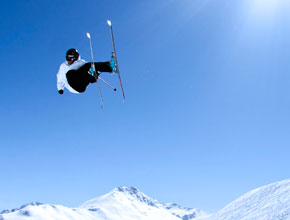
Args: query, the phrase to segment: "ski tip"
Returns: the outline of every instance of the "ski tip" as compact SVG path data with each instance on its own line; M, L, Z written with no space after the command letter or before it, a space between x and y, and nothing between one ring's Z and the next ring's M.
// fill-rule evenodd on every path
M107 20L107 24L110 26L112 26L112 24L110 20Z
M90 33L87 32L86 34L89 39L91 38Z

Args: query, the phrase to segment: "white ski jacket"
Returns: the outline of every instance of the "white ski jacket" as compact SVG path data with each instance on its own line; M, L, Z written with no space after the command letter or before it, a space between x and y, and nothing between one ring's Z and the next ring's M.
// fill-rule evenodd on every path
M60 66L59 70L57 74L57 87L58 91L64 89L64 87L68 89L70 92L75 93L80 93L75 90L69 85L66 77L66 73L70 70L74 70L79 68L86 63L86 61L82 59L77 59L73 64L69 65L67 61L63 62Z

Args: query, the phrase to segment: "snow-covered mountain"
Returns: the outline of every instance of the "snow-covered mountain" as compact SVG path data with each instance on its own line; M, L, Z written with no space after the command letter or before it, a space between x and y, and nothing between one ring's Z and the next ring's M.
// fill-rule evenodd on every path
M37 203L31 203L23 206L18 209L8 210L1 211L0 220L78 220L167 220L256 220L290 220L290 180L286 180L255 189L247 193L212 215L208 215L200 210L180 207L179 205L172 203L161 203L147 196L134 187L119 187L104 195L86 202L78 208L70 208L59 205L52 205Z
M204 218L199 218L199 220L263 220L290 220L290 180L285 180L258 188L249 192L245 194L222 209L218 212Z
M8 210L1 211L0 220L50 220L54 219L67 220L147 220L190 220L207 215L205 213L197 209L185 208L173 203L169 203L163 204L147 196L134 187L119 187L104 195L86 202L78 208L70 208L59 205L52 205L37 203L31 203L23 206L18 209Z

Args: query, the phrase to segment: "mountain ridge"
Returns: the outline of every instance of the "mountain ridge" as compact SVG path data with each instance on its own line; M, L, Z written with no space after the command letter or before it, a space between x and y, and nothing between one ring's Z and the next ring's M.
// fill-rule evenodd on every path
M217 212L209 215L199 209L185 208L175 203L160 203L159 201L148 196L134 187L125 186L116 188L104 195L84 202L80 207L74 208L70 208L59 205L42 204L37 202L29 203L18 208L5 210L0 213L0 220L26 220L28 216L30 220L47 220L51 219L72 220L165 220L290 220L290 179L266 185L252 190L238 198Z
M59 205L44 204L36 202L30 203L15 209L1 211L0 220L24 220L28 217L32 220L37 220L60 219L64 220L68 219L73 220L116 220L121 218L125 220L150 220L154 219L163 220L188 220L195 219L197 216L206 214L198 209L184 208L174 203L161 203L145 194L134 187L123 186L115 188L108 193L99 197L84 202L80 207L74 208L70 208Z

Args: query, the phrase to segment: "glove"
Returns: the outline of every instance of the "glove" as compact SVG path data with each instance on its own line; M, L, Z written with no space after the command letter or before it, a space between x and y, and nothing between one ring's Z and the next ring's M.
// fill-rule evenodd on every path
M65 92L62 90L57 91L60 93L58 94L63 94Z

